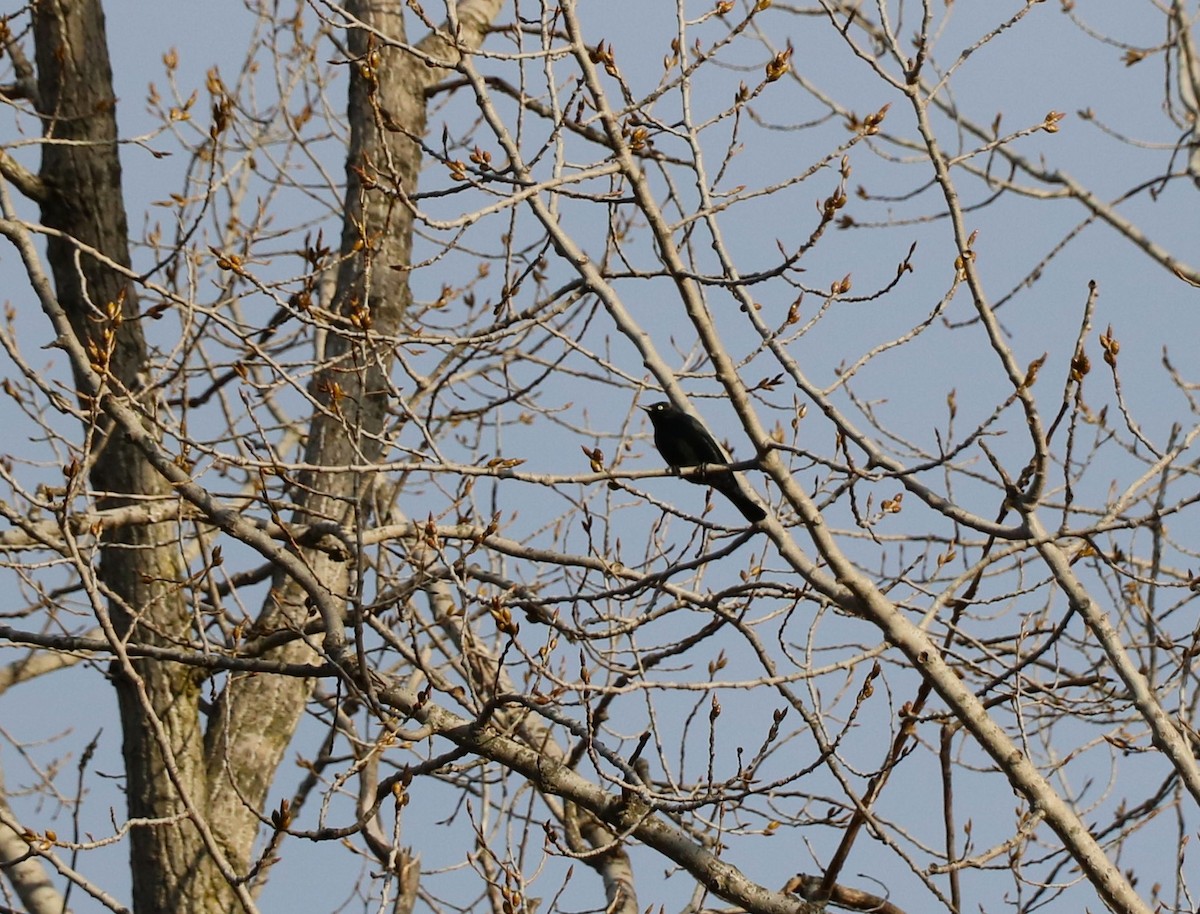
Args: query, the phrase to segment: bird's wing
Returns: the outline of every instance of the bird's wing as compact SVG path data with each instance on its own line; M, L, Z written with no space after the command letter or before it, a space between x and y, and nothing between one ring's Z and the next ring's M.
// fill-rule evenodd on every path
M692 433L689 437L700 463L728 463L729 459L725 451L699 420L690 415L685 415L684 419L688 425Z

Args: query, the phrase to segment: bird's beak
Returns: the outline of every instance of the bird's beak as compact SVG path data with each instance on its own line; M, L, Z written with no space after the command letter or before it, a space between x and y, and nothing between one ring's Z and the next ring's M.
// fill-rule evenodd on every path
M647 413L650 413L651 411L650 407L644 406L640 406L640 404L638 408Z

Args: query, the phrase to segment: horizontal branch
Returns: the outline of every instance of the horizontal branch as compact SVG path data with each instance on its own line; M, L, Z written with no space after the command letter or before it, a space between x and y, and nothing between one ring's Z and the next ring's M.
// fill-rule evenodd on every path
M333 664L314 664L288 663L215 653L211 644L197 645L189 649L172 648L127 641L122 647L128 657L160 659L207 670L267 673L302 678L336 675L337 669ZM115 653L108 639L28 632L6 625L0 625L0 640L15 644L21 644L59 651L109 655Z

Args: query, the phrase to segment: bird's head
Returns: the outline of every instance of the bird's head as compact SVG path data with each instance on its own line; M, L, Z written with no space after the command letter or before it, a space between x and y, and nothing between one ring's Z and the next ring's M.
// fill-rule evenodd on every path
M668 414L672 408L670 404L666 402L659 402L650 405L639 407L652 418L656 416L660 416Z

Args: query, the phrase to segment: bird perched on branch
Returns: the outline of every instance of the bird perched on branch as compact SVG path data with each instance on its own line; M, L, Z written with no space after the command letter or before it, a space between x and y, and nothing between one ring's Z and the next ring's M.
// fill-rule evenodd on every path
M654 440L656 448L669 465L676 469L700 467L700 472L685 478L691 483L710 486L724 495L734 504L747 520L753 523L766 518L766 511L750 495L740 477L729 469L709 472L704 469L709 464L727 464L730 458L698 419L666 402L660 402L642 408L648 415L654 428Z

